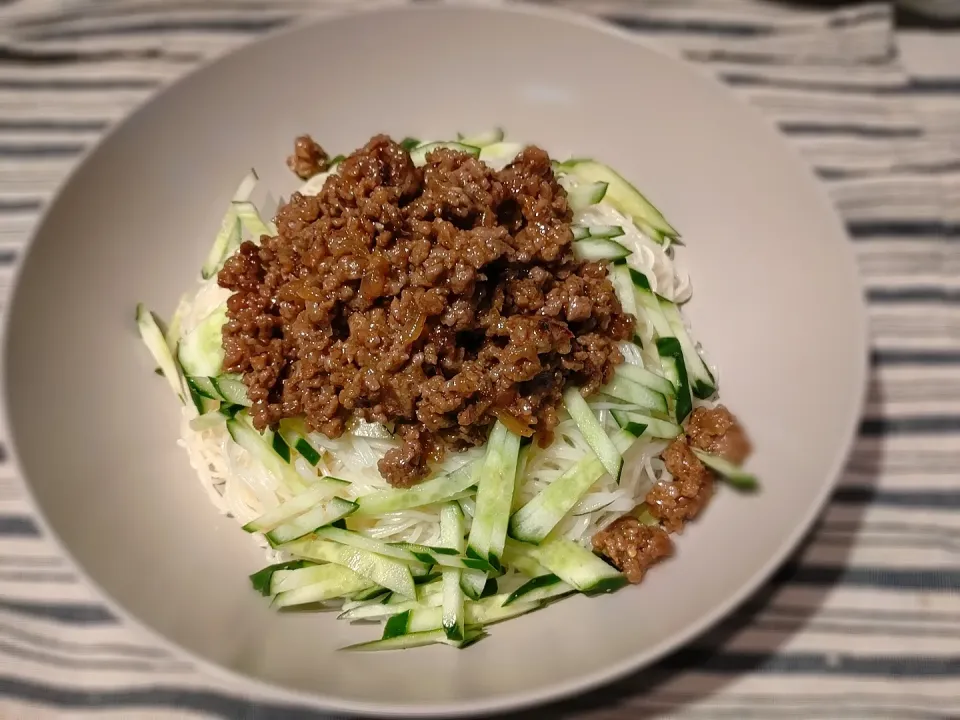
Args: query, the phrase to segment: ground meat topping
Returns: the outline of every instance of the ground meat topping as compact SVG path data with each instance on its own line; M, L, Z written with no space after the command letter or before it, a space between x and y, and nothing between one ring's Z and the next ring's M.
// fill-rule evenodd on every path
M735 417L726 407L720 405L710 410L702 407L694 410L689 419L686 431L691 445L698 449L721 457L736 465L742 464L751 451L751 444L744 430Z
M316 197L295 194L277 214L278 236L244 243L219 273L218 284L232 291L224 331L225 371L243 374L255 427L265 429L288 417L303 416L309 429L339 437L352 415L370 422L395 422L400 443L379 462L380 473L394 486L416 484L449 447L462 448L484 442L497 417L549 443L565 385L576 384L587 394L609 381L622 358L616 344L632 336L633 319L622 310L602 264L578 262L572 251L571 211L545 151L529 146L504 170L496 172L469 154L441 148L428 154L425 167L416 168L406 150L385 136L378 136L343 161Z
M594 550L608 558L627 578L630 583L640 583L646 572L651 566L673 554L673 544L669 536L661 527L642 524L637 518L628 515L619 518L606 528L594 535L592 541Z
M657 518L668 532L681 532L685 523L697 516L709 500L713 492L714 476L694 454L684 438L678 438L671 442L662 455L666 468L673 476L673 482L661 482L654 486L647 495L645 500L652 515Z
M298 177L305 180L326 170L328 166L328 155L321 146L308 135L303 135L296 139L293 154L287 158L287 165Z

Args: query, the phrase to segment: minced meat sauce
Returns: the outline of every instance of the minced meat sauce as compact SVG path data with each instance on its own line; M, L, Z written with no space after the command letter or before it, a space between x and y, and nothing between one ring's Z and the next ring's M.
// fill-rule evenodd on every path
M687 420L684 434L672 441L661 455L666 468L673 477L672 481L657 483L645 497L646 509L657 524L645 525L633 516L622 516L592 538L594 549L603 555L633 583L639 583L651 566L672 555L673 543L668 533L681 533L686 523L699 515L711 498L714 490L715 474L693 453L693 448L717 455L735 464L741 464L751 452L751 444L744 430L734 415L723 405L710 409L697 407Z
M622 358L616 343L632 336L633 318L622 310L603 264L577 261L572 251L571 212L564 189L556 181L548 154L537 147L526 147L507 168L497 172L468 154L447 149L432 150L424 167L416 168L406 150L386 136L377 136L343 162L316 197L296 194L277 213L278 236L244 243L219 273L219 285L232 291L223 333L226 371L243 374L255 426L262 430L290 417L304 417L309 428L334 438L342 434L351 415L371 422L394 423L401 443L379 462L380 473L395 487L417 484L449 448L459 449L484 442L498 417L514 431L550 443L563 388L573 383L587 395L609 381ZM305 173L322 152L302 138L290 165Z

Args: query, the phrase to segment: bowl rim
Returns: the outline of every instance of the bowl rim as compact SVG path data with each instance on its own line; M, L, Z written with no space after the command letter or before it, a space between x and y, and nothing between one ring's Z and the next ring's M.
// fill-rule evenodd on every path
M10 409L9 331L20 293L21 277L37 240L64 189L96 153L126 123L159 102L185 78L219 64L236 53L251 50L261 43L339 18L387 12L417 13L452 12L465 8L498 14L531 16L560 21L629 42L674 61L706 82L727 90L728 96L762 121L762 114L711 74L665 51L654 38L630 31L584 13L560 8L500 0L454 0L425 4L412 3L407 0L370 0L359 6L352 4L324 9L318 13L267 32L210 61L202 62L117 121L83 153L73 167L58 183L29 234L11 280L7 309L0 324L0 418L7 430L7 461L23 491L32 517L41 530L41 537L52 543L76 574L79 582L94 591L97 602L105 606L124 627L132 629L161 649L192 664L198 675L221 683L211 691L227 693L248 702L298 703L302 708L362 716L415 717L467 717L515 711L564 700L612 683L649 666L711 628L753 595L776 571L808 533L839 480L855 441L867 396L869 371L869 340L867 312L854 253L837 208L798 150L770 125L763 123L813 183L821 213L832 218L838 241L844 241L840 252L861 289L857 312L857 332L850 337L862 359L859 365L856 402L848 408L847 430L827 477L809 510L743 586L685 629L616 663L601 667L572 681L554 682L526 692L515 692L490 699L422 704L393 704L346 700L325 694L286 688L220 665L193 653L149 626L125 608L93 579L47 520L20 461Z

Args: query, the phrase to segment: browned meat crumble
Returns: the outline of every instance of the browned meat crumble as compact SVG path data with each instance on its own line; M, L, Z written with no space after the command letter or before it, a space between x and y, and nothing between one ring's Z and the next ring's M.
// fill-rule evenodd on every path
M328 166L328 155L320 145L314 141L310 135L303 135L296 139L293 154L287 158L287 165L298 177L305 180L326 170Z
M650 526L643 524L635 517L627 515L619 518L606 528L595 534L592 540L594 550L602 554L633 583L640 583L649 567L673 555L673 544L668 534L659 526Z
M659 483L650 490L645 499L646 509L659 522L659 526L647 526L632 516L624 516L593 537L593 547L626 575L630 583L639 583L649 567L672 554L673 546L668 533L681 533L685 525L702 511L712 496L715 476L694 454L691 447L719 455L736 464L742 463L750 452L751 446L745 432L734 415L722 405L712 409L698 408L690 415L684 435L674 440L661 455L667 469L673 476L673 482Z
M394 422L403 443L380 460L380 472L395 487L417 484L448 448L462 448L484 442L495 419L501 418L513 431L550 443L563 388L573 383L589 394L608 381L622 359L616 343L632 336L633 318L623 312L602 264L577 261L572 250L571 214L565 192L555 179L548 154L535 146L524 149L513 163L498 173L468 154L445 149L431 151L423 168L415 167L406 151L387 136L377 136L345 160L316 197L295 194L277 215L278 236L244 243L219 273L219 284L232 291L224 331L224 371L243 374L255 426L263 430L286 418L303 416L309 429L339 437L351 415L372 422ZM312 140L301 138L290 166L299 174L314 174L325 154Z

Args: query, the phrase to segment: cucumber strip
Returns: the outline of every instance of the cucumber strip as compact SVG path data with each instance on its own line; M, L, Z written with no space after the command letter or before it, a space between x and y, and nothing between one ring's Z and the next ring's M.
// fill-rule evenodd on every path
M649 409L650 411L668 413L668 405L665 395L626 378L620 374L619 366L614 375L614 379L601 389L603 393L628 403Z
M508 538L505 548L503 558L503 564L508 567L530 578L535 578L549 573L548 571L533 558L526 550L527 544L518 542Z
M610 278L622 308L625 313L632 315L636 318L640 318L636 292L629 268L625 265L617 265L610 269Z
M482 148L502 142L505 136L503 129L499 128L495 129L474 135L462 136L458 133L458 142L473 147Z
M248 532L268 532L288 522L327 500L348 485L345 481L330 477L318 478L320 479L306 490L244 525L243 529Z
M537 610L542 606L539 602L519 602L504 606L509 595L499 594L473 602L467 602L465 606L465 620L467 626L485 626L510 619ZM400 617L404 614L394 615L389 622L394 623L388 632L401 634L429 631L442 628L443 607L420 607L407 611L408 615ZM385 627L385 637L388 631Z
M756 491L759 487L759 481L756 476L735 465L724 458L700 450L696 448L691 448L704 465L718 473L727 482L738 489L746 491Z
M315 466L319 463L322 457L322 453L314 448L307 438L309 433L303 420L297 419L285 419L280 421L279 432L288 445L294 448L310 465Z
M280 568L272 573L269 594L273 595L309 586L326 580L332 572L329 568L339 568L340 566L327 564L317 565L302 560L287 564L299 563L301 565L287 568ZM346 574L339 572L335 574Z
M583 211L583 210L602 201L606 195L608 184L604 182L586 182L578 184L574 187L567 190L568 202L571 209L574 213Z
M521 437L510 432L499 419L490 434L483 463L479 467L479 476L475 512L465 555L488 561L495 568L500 568L500 557L503 552L514 491ZM487 573L478 571L462 572L461 583L468 597L475 598L480 596L486 583Z
M209 377L193 376L186 376L186 383L196 392L203 397L218 400L222 399Z
M289 464L291 459L290 447L279 433L271 432L270 437L271 446L278 456Z
M249 576L251 582L254 589L262 595L267 596L271 595L272 580L274 575L278 572L283 571L290 571L296 569L303 568L311 564L301 560L295 560L271 565Z
M281 546L282 550L304 559L337 564L348 568L372 582L410 599L416 599L416 590L409 566L391 558L381 556L366 550L326 540L300 540ZM358 587L350 592L363 589Z
M223 325L227 322L227 309L225 304L216 308L208 315L190 332L184 335L179 344L178 357L181 366L186 374L192 376L215 376L220 373L224 357L222 334Z
M623 236L625 233L624 229L618 225L599 225L599 226L590 226L590 236L597 239L610 239Z
M405 150L410 151L421 144L420 140L416 138L408 136L401 141L400 144ZM342 161L343 157L344 156L340 156Z
M458 648L462 648L483 638L486 634L479 630L468 629L465 633L465 638L461 641L450 641L442 629L432 631L411 633L394 637L346 646L340 650L363 652L400 650L421 647L433 644L446 644Z
M588 444L599 459L605 469L615 480L619 481L623 463L622 455L608 435L577 387L568 387L563 394L564 405Z
M646 317L652 326L656 335L662 337L673 336L673 331L659 303L659 296L653 292L648 280L644 274L630 267L629 272L633 284L639 308L643 310Z
M587 492L605 473L605 467L595 455L589 455L578 462L535 496L512 516L510 522L510 536L520 541L535 544L540 544ZM618 452L625 452L634 441L635 437L621 430L613 435L611 440Z
M630 250L614 240L592 237L581 239L573 243L574 252L579 259L587 261L597 261L601 260L614 261L630 256Z
M640 229L650 235L653 240L662 244L665 238L678 239L680 234L669 224L660 211L629 182L607 165L591 160L571 160L561 165L562 169L572 173L586 181L603 182L609 185L606 200L622 213L629 216Z
M272 603L274 607L280 608L325 601L368 589L371 585L371 581L367 578L340 564L327 564L304 569L312 570L313 583L294 589L286 590L275 595Z
M687 374L681 345L675 337L662 337L657 340L657 348L665 371L671 378L677 388L674 409L676 422L681 425L692 410L692 403L691 390Z
M164 335L166 342L171 354L175 355L177 351L177 346L181 337L182 323L183 316L189 304L190 294L186 292L181 298L171 317Z
M597 239L613 239L624 235L625 231L621 226L615 225L594 225L590 226L580 225L573 225L572 229L574 236L574 240L582 240L590 238Z
M141 338L153 357L171 388L183 404L185 400L183 382L178 365L154 316L143 303L138 303L136 310L136 321Z
M208 279L218 272L224 261L241 245L241 222L232 203L221 221L221 226L209 253L201 269L201 275L203 279ZM256 171L251 169L240 183L233 197L233 202L241 202L248 201L259 180Z
M233 441L246 450L293 493L299 493L306 489L306 483L294 469L280 458L266 442L262 435L245 423L235 418L227 418L227 429Z
M252 404L247 395L246 387L238 376L226 375L221 375L216 377L211 377L210 380L216 392L219 396L221 400L233 405L240 405L249 408Z
M649 370L635 365L622 364L616 368L616 373L625 379L639 384L665 396L672 397L676 396L676 387L667 379Z
M408 489L388 489L369 494L358 498L358 515L373 516L385 514L448 500L463 492L473 484L475 467L472 462L451 473L428 480Z
M442 572L442 626L448 638L452 640L462 640L465 636L465 596L460 584L462 571L455 568L445 568ZM440 513L441 535L440 539L443 546L452 550L461 556L465 550L465 532L464 516L458 504L450 503L442 508Z
M463 143L455 142L433 142L416 147L410 151L410 156L415 166L419 167L425 165L427 161L426 157L432 150L444 148L467 153L475 157L480 157L481 148Z
M389 594L389 591L383 588L377 586L373 586L366 590L360 591L351 595L351 601L360 603L371 602L369 601L383 602L385 598L385 594ZM349 603L344 604L345 609Z
M354 622L358 620L375 621L384 620L396 615L412 610L426 608L441 607L443 599L443 594L436 594L421 600L412 601L406 600L401 602L385 604L381 602L362 605L345 611L338 615L337 619Z
M526 551L538 562L559 578L582 593L590 595L611 592L627 584L626 577L595 554L585 549L578 544L564 538L555 537L547 540L538 546L530 545L525 546Z
M627 432L636 437L645 436L664 439L672 439L681 434L682 430L680 426L671 422L639 413L614 410L612 414L617 423Z
M266 533L268 541L273 545L279 545L294 540L325 526L351 514L356 510L357 503L335 497L319 504L310 510Z
M491 570L490 565L485 561L448 553L446 548L432 548L428 546L406 543L389 543L351 531L333 527L316 530L316 538L329 540L372 552L413 565L424 566L440 565L446 567L478 569L482 571Z
M504 606L509 605L520 599L526 602L542 602L546 600L560 597L577 591L573 587L564 582L557 576L551 573L533 578L512 593L504 602Z
M271 236L276 233L276 229L272 227L272 223L269 225L263 221L257 208L252 202L246 201L234 201L232 206L243 227L252 237L254 242L258 243L262 235Z
M679 342L682 350L685 365L693 394L700 399L706 399L712 396L716 391L716 382L695 346L687 330L678 306L674 303L661 297L658 302L675 336Z

